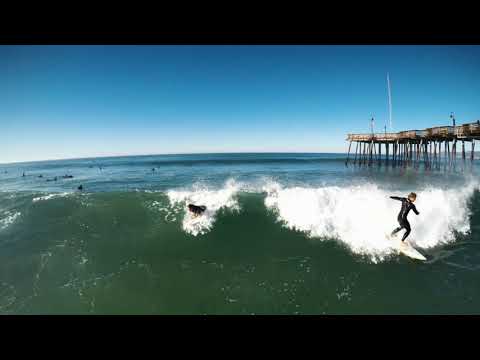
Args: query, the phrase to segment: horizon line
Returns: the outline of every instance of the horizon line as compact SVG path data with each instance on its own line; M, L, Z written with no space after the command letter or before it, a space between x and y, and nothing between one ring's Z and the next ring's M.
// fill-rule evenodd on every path
M133 157L136 156L140 157L143 156L153 156L176 155L200 155L223 154L346 154L346 152L316 152L294 151L285 152L281 151L239 151L237 152L205 152L171 153L162 153L142 154L120 155L110 155L98 156L82 157L62 158L48 159L5 162L0 163L0 165L6 165L27 163L42 162L52 161L75 160L83 160L103 158Z

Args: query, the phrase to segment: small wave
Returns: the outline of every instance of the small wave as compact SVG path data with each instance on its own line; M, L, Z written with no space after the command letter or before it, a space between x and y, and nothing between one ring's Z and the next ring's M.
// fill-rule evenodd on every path
M62 193L54 193L38 197L32 199L32 202L42 201L47 200L58 197L64 197L72 193L70 192L66 192Z
M183 230L195 236L210 231L215 221L217 213L221 209L240 210L235 194L240 190L240 186L235 181L230 179L226 183L224 187L218 190L208 189L199 185L195 186L193 190L182 190L184 191L172 190L168 191L167 195L172 206L185 205L189 203L206 206L206 209L202 216L194 217L187 211L183 220Z
M16 220L21 214L22 213L18 212L13 213L9 211L6 211L4 215L8 215L5 218L1 219L0 220L0 230L2 230L6 228Z

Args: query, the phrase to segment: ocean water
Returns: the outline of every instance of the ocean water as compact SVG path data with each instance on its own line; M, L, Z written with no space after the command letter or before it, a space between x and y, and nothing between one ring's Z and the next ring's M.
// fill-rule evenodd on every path
M345 166L345 154L205 154L121 157L36 162L0 165L0 314L480 314L480 200L477 164L459 162L456 169L436 170L379 166L363 167ZM403 196L412 191L418 194L416 205L421 215L409 214L412 231L409 239L427 258L426 262L416 261L399 254L385 235L395 229L400 203L388 198L392 195ZM186 212L187 202L207 206L206 214L195 219Z

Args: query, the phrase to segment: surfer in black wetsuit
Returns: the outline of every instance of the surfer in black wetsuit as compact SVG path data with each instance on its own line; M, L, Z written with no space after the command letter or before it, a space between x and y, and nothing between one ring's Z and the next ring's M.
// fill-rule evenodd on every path
M390 196L391 199L398 200L402 202L402 206L397 218L400 226L394 230L391 234L392 236L404 228L406 231L402 238L402 243L407 237L411 231L410 225L407 219L408 214L410 210L414 211L416 215L420 215L413 203L416 199L416 194L412 192L408 196L408 198L398 197L394 196Z
M194 217L196 217L200 215L206 210L206 206L199 206L192 204L188 204L188 210L192 213Z

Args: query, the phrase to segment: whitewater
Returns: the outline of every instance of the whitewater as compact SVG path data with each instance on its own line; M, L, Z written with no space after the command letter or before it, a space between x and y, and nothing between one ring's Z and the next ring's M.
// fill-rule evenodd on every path
M250 185L240 184L231 179L221 188L215 190L196 185L190 190L171 190L167 192L173 212L180 203L184 208L189 203L205 205L207 209L203 216L195 218L186 211L182 221L182 229L189 234L196 236L213 230L216 214L221 210L229 211L232 216L240 211L238 199L242 192L249 193L256 192L265 194L264 202L266 210L274 212L280 225L293 230L303 232L306 236L320 240L338 240L355 254L367 255L374 261L381 261L397 253L396 246L385 236L398 226L397 217L400 207L399 202L392 200L389 196L406 196L406 193L386 189L371 183L343 187L335 186L313 187L283 186L276 182L268 182L256 189ZM472 180L460 190L454 189L448 190L432 187L416 190L418 195L416 205L420 212L419 217L412 214L408 217L413 231L408 241L417 248L428 249L454 241L456 232L465 234L470 232L468 200L479 187L478 181Z

